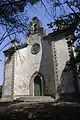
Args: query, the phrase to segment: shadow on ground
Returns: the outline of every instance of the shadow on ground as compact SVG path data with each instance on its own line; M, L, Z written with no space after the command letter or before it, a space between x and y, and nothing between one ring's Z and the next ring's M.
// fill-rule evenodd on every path
M79 120L80 118L80 105L75 103L67 103L69 102L65 103L54 103L56 104L52 103L33 103L21 102L19 103L14 103L16 104L10 103L8 103L8 105L4 105L4 104L3 102L0 106L0 120L43 120L41 119L46 120ZM2 108L5 106L7 106L4 109Z

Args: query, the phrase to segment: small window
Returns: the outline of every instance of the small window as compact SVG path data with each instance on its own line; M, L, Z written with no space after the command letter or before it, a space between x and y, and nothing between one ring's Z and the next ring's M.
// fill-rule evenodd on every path
M35 24L34 27L34 31L37 31L37 24Z
M37 43L33 45L31 49L31 53L33 54L37 54L40 50L40 45Z

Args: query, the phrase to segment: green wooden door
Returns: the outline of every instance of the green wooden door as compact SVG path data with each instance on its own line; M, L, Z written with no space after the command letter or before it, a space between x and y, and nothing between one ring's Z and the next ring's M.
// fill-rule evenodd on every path
M36 96L40 96L42 92L41 91L41 80L39 76L36 76L34 80L34 95Z

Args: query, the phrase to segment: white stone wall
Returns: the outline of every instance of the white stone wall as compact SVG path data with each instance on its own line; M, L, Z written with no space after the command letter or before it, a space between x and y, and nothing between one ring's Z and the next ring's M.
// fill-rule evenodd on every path
M5 57L5 61L4 65L5 63L4 68L4 79L3 90L2 97L8 96L9 98L11 94L12 82L12 68L13 60L13 56L10 57Z
M6 71L8 71L4 74L6 75L7 74L9 78L9 80L6 76L5 81L5 95L8 95L6 92L10 93L9 95L11 95L15 98L19 96L23 96L30 95L32 94L29 90L30 90L30 84L32 77L34 73L38 72L42 74L44 78L44 81L42 82L46 83L42 86L46 87L42 89L45 89L45 93L49 95L53 94L55 86L54 85L54 78L53 80L54 76L53 69L52 52L51 43L47 41L41 40L41 38L38 34L34 34L29 37L29 42L28 40L29 45L26 47L16 50L16 52L14 52L14 57L10 61L6 63L5 70ZM40 49L39 53L35 54L32 54L31 52L31 48L33 44L36 44L34 43L39 43L40 45ZM7 61L7 57L6 59L5 63ZM33 89L33 95L34 95L34 91ZM9 87L7 87L8 85L9 83ZM7 89L7 92L6 91Z
M64 72L65 66L66 66L66 62L69 61L69 54L68 47L66 42L67 42L65 38L65 36L61 38L61 36L59 37L60 36L56 36L56 41L54 38L54 42L53 40L52 45L55 45L53 47L55 48L55 52L56 56L54 54L53 59L55 66L55 72L56 70L55 75L55 80L56 90L57 92L66 93L70 93L74 92L73 80L74 80L72 71L70 71Z
M38 54L33 55L31 52L31 48L33 44L38 42L40 45L41 47L40 37L39 37L35 35L30 38L32 42L32 38L33 40L32 44L29 44L27 47L17 50L15 54L15 68L14 73L15 71L14 76L14 95L30 95L29 90L29 85L31 77L36 71L39 71L40 65L42 54L42 46Z
M50 95L54 93L55 86L54 81L53 65L52 54L51 42L45 41L40 39L42 38L36 34L31 36L30 37L28 43L30 44L27 47L17 50L15 54L15 62L14 79L14 96L23 95L30 95L29 86L31 81L32 75L36 72L38 72L42 74L44 78L44 79L43 83L45 80L45 85L42 86L46 87L43 89L45 89L45 93L43 94ZM40 50L38 54L33 55L31 52L31 48L33 44L36 44L34 43L39 43L40 45ZM34 96L34 91L33 94ZM34 86L33 87L34 89Z
M55 82L55 89L57 93L64 93L68 94L69 93L73 93L74 91L73 79L74 80L73 74L71 70L70 71L66 70L68 71L64 71L64 70L66 66L66 62L69 61L69 53L67 44L67 40L65 38L64 34L62 34L54 36L52 43L53 55L54 72Z
M69 56L67 44L65 38L60 40L59 40L54 43L55 44L56 54L58 64L59 78L60 78L63 70L64 70L66 63L69 59Z
M29 46L16 50L15 54L14 52L14 58L12 55L11 59L8 57L6 57L5 64L5 73L4 77L5 77L3 93L5 93L2 95L9 95L13 94L14 96L14 98L18 96L22 96L31 95L29 90L31 79L34 73L38 72L42 74L44 78L44 83L46 83L42 86L44 86L44 95L52 95L56 92L59 92L58 89L62 89L61 90L60 92L65 93L70 93L74 92L73 80L74 80L72 71L70 71L64 72L65 66L66 66L66 62L69 60L69 56L68 49L66 41L65 36L61 35L55 36L52 42L50 41L41 40L42 37L37 34L33 34L35 35L30 35L30 37L28 39ZM40 49L39 53L35 54L32 54L31 52L31 48L35 43L39 43L40 45ZM13 83L13 87L12 85ZM59 87L60 85L60 88ZM12 90L14 91L11 91ZM33 94L34 96L34 93Z

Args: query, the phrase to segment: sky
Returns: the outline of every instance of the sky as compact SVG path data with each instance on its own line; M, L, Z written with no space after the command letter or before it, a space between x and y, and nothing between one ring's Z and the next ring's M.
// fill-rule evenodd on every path
M43 26L46 30L47 35L49 33L53 31L47 27L47 23L51 22L53 19L49 16L48 15L45 10L44 7L43 7L40 5L35 5L34 7L30 6L24 9L27 10L27 13L26 13L29 18L30 22L31 20L34 16L37 16L42 23ZM4 55L2 51L0 51L0 61L1 59L0 64L0 85L4 84L3 83L3 77L4 73L3 75L4 71ZM6 42L6 45L9 41L8 37L7 40L6 38L2 45L0 45L0 50L5 44ZM2 28L0 26L0 33L3 33L4 32ZM2 50L4 51L4 50L9 48L9 45ZM47 4L47 8L50 9L48 5ZM25 35L24 40L26 40L26 36ZM21 36L20 39L23 39Z

